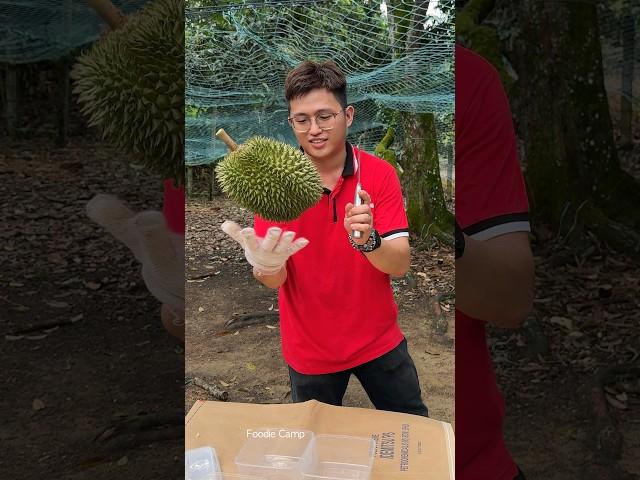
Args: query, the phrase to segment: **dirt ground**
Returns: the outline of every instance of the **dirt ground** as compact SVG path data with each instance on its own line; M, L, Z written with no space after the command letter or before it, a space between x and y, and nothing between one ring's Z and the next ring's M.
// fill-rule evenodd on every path
M83 208L89 199L98 192L116 194L135 211L161 208L162 182L147 172L129 167L123 155L91 138L74 136L66 148L52 147L52 135L45 131L42 137L11 143L4 139L0 155L0 216L3 220L0 248L0 354L2 358L0 408L2 420L0 424L0 477L19 479L173 479L182 476L183 349L170 338L159 321L159 303L148 293L140 275L140 268L130 252L88 219ZM133 433L123 428L127 421L156 420L156 428Z
M514 332L494 332L490 340L499 382L505 394L507 407L506 424L507 440L515 459L529 478L555 480L579 478L625 479L618 467L640 476L640 379L636 370L614 378L607 383L606 402L608 413L617 425L623 441L621 462L597 466L594 451L593 429L597 426L595 406L588 387L596 380L596 369L611 365L636 365L640 344L638 336L639 312L640 269L629 267L628 259L609 253L595 254L591 262L581 266L551 266L549 262L539 258L537 281L539 294L527 327Z
M536 263L536 297L533 310L524 328L514 331L493 330L489 336L498 379L506 399L506 438L513 456L529 479L560 480L582 478L604 480L640 478L640 329L640 265L636 260L612 251L593 239L579 251L570 251L552 232L546 231L542 225L535 225L536 237L533 246ZM623 168L640 179L640 131L637 143L634 151L620 152ZM622 365L622 374L608 377L600 389L603 401L599 404L590 393L600 370L613 365ZM599 455L594 454L599 431L601 449ZM604 429L603 419L609 419L611 428ZM622 439L620 448L614 439Z
M277 294L256 282L239 246L220 230L220 225L226 218L244 225L251 225L251 214L221 197L214 197L213 201L193 200L187 205L186 262L186 349L185 372L188 381L197 377L227 392L230 401L257 403L287 403L291 401L287 369L280 352L280 338L277 318L266 323L239 328L230 328L224 324L238 315L278 311ZM400 313L399 322L408 340L410 352L417 366L425 401L433 418L454 423L454 352L451 340L454 334L453 299L444 298L438 307L434 302L437 295L452 293L454 286L453 253L444 249L425 250L413 253L411 273L393 282ZM357 379L352 378L343 403L347 406L373 408ZM189 410L197 399L215 399L196 384L187 383L185 409ZM448 328L445 338L434 335L436 311L440 311Z

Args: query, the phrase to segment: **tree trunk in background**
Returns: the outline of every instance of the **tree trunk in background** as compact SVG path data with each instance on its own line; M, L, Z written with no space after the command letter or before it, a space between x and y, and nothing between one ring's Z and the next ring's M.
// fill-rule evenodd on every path
M10 139L14 139L16 134L17 125L18 95L18 85L17 78L18 68L14 65L6 65L5 84L5 96L6 108L4 116L6 123L7 133Z
M407 214L411 231L423 238L431 234L444 243L452 243L454 226L453 215L447 210L441 181L434 114L403 112L397 117L404 134L404 153L402 165L403 171L401 179L407 204ZM411 11L397 16L390 15L390 21L396 34L395 47L396 57L403 52L407 54L419 47L423 37L423 27L419 19L425 17L429 6L430 0L418 0ZM411 64L407 62L407 76L411 74L410 68ZM389 1L388 5L393 8L394 2Z
M55 67L58 72L58 79L57 118L57 127L56 146L60 148L66 146L68 141L69 119L70 87L70 81L69 74L71 61L66 57L57 61Z
M427 234L432 234L442 241L451 242L453 230L453 217L446 207L440 174L435 123L433 114L403 115L402 127L405 133L405 142L402 180L407 204L407 212L410 229L421 237Z
M523 145L521 153L533 217L550 225L567 237L578 238L585 227L620 250L639 256L640 236L634 231L640 224L640 184L621 169L614 142L612 126L603 79L601 51L596 6L588 2L553 2L496 0L497 18L508 18L513 23L504 26L504 31L510 31L512 36L497 45L510 60L518 76L509 93L517 134ZM481 50L487 43L468 36L468 47ZM499 71L505 72L501 56L494 53L490 60L499 63Z
M621 147L627 149L633 146L632 128L633 120L632 110L633 88L634 54L635 32L635 22L633 16L627 12L624 17L622 24L623 48L622 92L621 99L621 117L620 121L621 127Z

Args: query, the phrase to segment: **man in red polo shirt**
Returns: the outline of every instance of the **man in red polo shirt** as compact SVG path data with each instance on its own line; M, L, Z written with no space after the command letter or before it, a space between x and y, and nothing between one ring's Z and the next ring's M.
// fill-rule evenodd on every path
M385 161L358 149L346 142L346 133L354 118L354 109L346 102L346 79L337 66L331 61L323 63L304 62L289 73L285 83L285 96L289 104L289 122L302 149L320 172L324 193L320 201L292 222L274 223L255 216L253 228L243 228L232 222L224 222L223 229L243 247L256 279L270 288L279 288L279 297L282 351L289 368L293 402L313 399L340 406L352 373L357 377L376 408L427 416L427 409L422 400L417 372L407 349L407 344L397 322L397 311L389 276L403 276L409 268L410 258L407 221L399 181L393 167ZM363 189L360 193L361 205L353 205L358 176ZM357 239L354 231L361 232Z
M456 479L461 480L503 480L524 479L511 457L504 442L502 427L504 403L496 382L493 366L485 339L485 323L508 328L518 327L531 308L533 296L533 263L528 236L530 230L527 197L518 159L516 142L509 105L498 74L486 60L461 47L456 47L456 275Z

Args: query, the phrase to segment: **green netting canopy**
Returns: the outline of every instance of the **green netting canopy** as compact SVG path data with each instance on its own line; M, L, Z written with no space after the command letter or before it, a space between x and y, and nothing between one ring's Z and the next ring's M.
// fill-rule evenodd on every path
M227 153L226 145L212 136L218 128L223 128L240 144L253 135L266 135L295 145L295 138L287 122L287 106L284 99L284 80L289 71L304 60L324 61L331 58L346 73L348 82L348 102L355 107L356 114L348 139L369 151L382 139L393 112L430 112L436 114L442 164L451 163L453 154L452 142L445 143L441 140L453 129L454 81L453 73L454 6L452 0L383 0L279 1L231 2L206 7L194 0L187 3L185 32L186 56L185 74L186 78L186 165L211 164Z
M86 0L0 0L0 62L8 64L22 64L57 59L66 55L75 48L88 44L97 39L100 33L105 27L105 23L88 4ZM148 1L144 0L111 0L126 16L140 9Z

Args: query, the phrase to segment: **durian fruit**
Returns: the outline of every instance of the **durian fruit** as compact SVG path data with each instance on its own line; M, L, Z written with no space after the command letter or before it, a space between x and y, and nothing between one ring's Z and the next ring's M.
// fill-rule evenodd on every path
M164 178L174 178L178 184L182 184L184 177L184 51L183 0L152 0L140 11L131 15L79 57L71 72L74 82L74 91L91 126L97 127L105 139L120 149L132 154L134 161L159 174Z
M222 160L216 167L217 177L223 191L233 200L242 206L268 220L275 221L289 221L299 217L303 211L317 203L323 193L320 176L314 165L302 152L287 144L264 137L257 136L251 138Z

